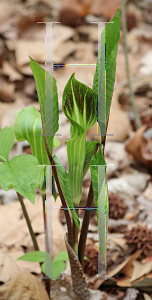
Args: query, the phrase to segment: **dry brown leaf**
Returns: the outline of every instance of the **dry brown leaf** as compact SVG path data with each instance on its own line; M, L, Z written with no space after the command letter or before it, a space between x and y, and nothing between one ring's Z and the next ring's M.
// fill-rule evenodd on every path
M127 257L127 259L121 263L121 264L117 266L112 270L107 273L106 276L107 277L109 278L112 277L122 270L127 264L130 265L131 265L136 258L139 257L140 253L141 255L141 250L138 251L132 255Z
M41 274L41 270L40 266L38 262L32 262L20 260L17 260L17 259L25 254L22 247L17 247L17 245L16 245L10 249L4 248L1 249L1 250L9 259L13 260L14 264L18 267L20 272L24 271L33 272L37 274ZM4 263L4 272L0 275L3 276L4 276L5 272L7 272L7 266L8 258L6 261L6 267ZM34 251L34 248L32 247L31 251L28 252L30 252ZM3 279L3 282L6 282L6 280L4 281ZM44 243L45 245L45 240ZM13 275L14 277L14 272ZM45 252L45 249L44 250ZM8 273L9 275L9 272ZM5 280L5 277L4 278Z
M101 15L103 15L109 20L113 17L120 5L120 0L105 0L107 1L101 0L95 0L97 1L92 1L92 4L89 11L90 14Z
M35 41L28 40L24 40L20 39L15 41L15 49L16 61L17 65L22 66L30 63L30 59L29 56L30 56L34 59L39 62L44 62L45 60L45 45L44 41L35 40Z
M33 31L33 27L36 25L38 27L36 23L38 20L44 21L49 14L49 10L45 7L46 8L39 6L39 7L35 5L35 7L29 7L23 10L22 14L20 14L16 23L17 27L17 29L19 32L22 39L26 37L27 36L26 34L28 30L31 31ZM36 10L37 8L37 12Z
M110 115L107 132L107 141L124 141L128 136L132 129L131 125L130 124L129 118L126 113L122 110L118 108L112 107L111 110ZM88 133L91 134L95 134L97 130L96 127L97 129L96 123L93 127L88 130ZM100 141L101 139L101 137L99 136L95 136L95 140L96 139Z
M23 80L24 78L20 73L19 75L19 71L18 73L15 69L9 62L5 61L4 60L3 65L2 73L8 76L9 76L9 80L12 82L18 80Z
M151 273L146 276L148 278L152 278L152 273Z
M144 137L143 134L147 127L148 126L144 125L136 131L134 136L127 142L125 149L135 157L135 159L136 159L141 162L148 167L152 168L152 153L151 148L152 150L152 144L151 140Z
M20 274L20 269L17 265L15 261L12 260L9 256L4 253L0 253L0 281L5 282L9 280L10 278L11 277L18 274L19 272ZM4 297L3 299L5 299Z
M132 129L129 118L125 112L123 110L114 108L112 109L111 109L109 121L108 125L107 134L112 134L115 136L107 136L107 140L122 141L124 141L128 136Z
M57 51L54 51L53 56L53 63L57 64L60 63L64 62L65 58L67 57L77 50L77 44L72 41L67 41L62 44L61 45L60 47L55 50ZM54 44L53 47L54 49Z
M30 235L29 234L29 233L26 222L23 216L20 204L19 202L15 202L10 204L9 204L2 207L0 212L1 228L0 226L1 241L6 244L5 245L9 246L16 245L22 245L22 241L24 244L24 246L26 246L24 242L25 237ZM41 196L40 195L36 197L35 206L27 199L23 199L26 207L35 232L38 233L42 233L44 229L43 221L43 217L42 206ZM20 230L17 229L20 228Z
M122 270L121 272L124 274L125 274L125 276L121 278L120 277L117 281L117 284L118 286L129 287L131 286L131 278L133 271L133 265L127 264Z
M133 273L131 278L131 282L132 282L149 273L152 271L152 261L150 262L148 262L144 264L136 260L136 261L133 262L133 266L134 268Z
M147 300L151 300L151 298L148 294L144 293L143 292L144 299Z
M118 280L117 281L117 286L126 287L131 287L130 277L128 276L124 276L126 277L121 278Z
M11 278L12 279L5 284L0 287L0 300L14 300L12 299L19 300L23 299L26 300L34 299L37 300L49 300L49 298L45 289L41 281L34 276L28 272L22 272L24 273L20 273L16 276Z
M131 278L133 271L133 265L127 264L122 270L123 273Z
M109 121L108 125L107 134L109 134L106 139L108 141L119 141L123 142L129 135L129 134L132 130L132 129L128 115L122 110L120 104L118 103L118 99L120 92L120 88L118 88L114 90L113 96L110 113ZM96 123L93 127L88 130L88 137L89 135L90 134L95 134L97 131L97 126ZM101 137L99 136L95 136L94 139L101 140Z
M13 83L9 83L3 79L1 77L0 82L0 101L9 103L14 101L15 99L15 85Z
M111 242L112 241L121 248L125 251L127 247L126 245L126 241L125 238L122 238L118 237L120 238L114 237L110 238Z

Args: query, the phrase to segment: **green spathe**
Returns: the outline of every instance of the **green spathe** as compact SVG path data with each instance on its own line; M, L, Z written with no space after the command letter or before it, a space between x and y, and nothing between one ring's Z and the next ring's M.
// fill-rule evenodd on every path
M71 138L75 137L77 136L77 132L75 132L76 130L81 131L86 131L94 125L97 119L97 110L96 99L93 92L89 87L82 83L76 80L73 73L66 85L64 90L63 97L62 106L65 114L70 121L70 123L75 127L71 129Z
M31 106L28 107L28 108L20 110L16 117L14 125L14 130L16 138L19 142L26 140L29 142L32 152L33 155L37 157L39 164L44 164L49 165L50 163L45 146L42 126L41 115L39 111L37 111L35 107ZM54 137L55 138L51 137L53 138L49 140L50 144L50 150L54 146L58 147L59 143L59 141Z
M81 199L82 193L82 180L89 167L89 163L91 158L88 151L88 146L86 154L86 134L87 130L93 126L96 122L97 118L97 107L94 93L89 87L75 79L74 75L73 73L65 87L63 94L63 99L62 104L63 110L65 114L69 120L71 124L70 131L70 140L67 141L67 151L69 167L69 173L71 185L73 199L74 205L78 205Z

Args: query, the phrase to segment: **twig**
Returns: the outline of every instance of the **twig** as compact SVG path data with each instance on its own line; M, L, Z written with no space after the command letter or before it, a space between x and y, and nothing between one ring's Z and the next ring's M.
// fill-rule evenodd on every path
M39 251L39 247L33 230L30 219L29 218L25 205L23 200L23 196L17 192L17 195L22 208L23 213L29 230L31 238L32 238L33 243L35 251ZM44 280L46 288L46 290L50 298L50 289L51 287L50 282L51 284L50 280L49 280L45 278ZM42 264L43 263L40 263L40 268ZM44 275L45 277L45 274Z
M132 90L132 86L130 77L129 66L128 58L127 47L127 42L126 38L127 34L126 15L125 0L121 0L122 12L122 17L123 29L124 47L125 57L126 69L127 77L130 93L130 95L131 103L135 118L135 121L137 128L140 128L142 125L137 108L136 106L134 94Z

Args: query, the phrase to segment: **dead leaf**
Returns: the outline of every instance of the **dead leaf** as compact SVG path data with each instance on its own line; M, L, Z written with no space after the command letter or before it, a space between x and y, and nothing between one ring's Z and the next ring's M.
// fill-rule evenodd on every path
M148 294L144 293L143 292L144 299L147 300L151 300L151 298Z
M123 277L117 280L117 286L126 287L131 287L130 277L128 276L123 276Z
M110 115L108 125L106 141L118 141L123 142L129 135L129 134L132 130L132 129L129 118L126 112L122 110L120 104L118 103L118 99L120 91L120 88L118 88L114 90L112 102L110 111ZM91 134L95 134L97 131L97 127L96 123L93 127L88 130L88 136ZM90 138L99 140L100 142L101 138L100 136L96 136L94 137L90 137Z
M22 66L30 63L30 59L29 56L30 56L34 59L39 62L44 62L45 60L45 45L44 41L35 40L33 45L33 41L29 40L24 40L20 39L15 41L15 51L16 61L17 65Z
M2 73L8 76L9 76L9 80L12 82L18 80L23 80L24 77L16 71L14 67L7 61L5 61L4 60L3 65Z
M149 139L144 137L143 134L147 127L147 125L144 125L136 131L133 137L134 138L130 138L126 145L125 149L131 154L139 161L145 165L150 168L152 168L152 150L151 152L152 146L152 141Z
M125 238L119 238L121 237L116 238L118 237L113 237L109 239L112 241L122 249L125 251L126 249L126 242Z
M122 270L127 264L130 265L131 265L136 258L139 257L140 253L141 255L141 250L138 250L137 252L132 255L128 256L127 259L113 269L106 274L106 277L110 278L111 277L112 277Z
M19 272L20 274L20 269L17 265L15 261L12 260L9 256L4 253L0 253L0 281L4 282L8 281L11 277L18 274ZM5 299L4 297L3 299Z
M152 278L148 278L148 274L147 276L144 276L137 280L133 282L132 283L132 287L144 287L144 290L151 291L152 282Z
M20 273L16 276L11 278L12 279L5 284L0 287L0 300L11 300L13 299L18 300L23 299L28 300L32 299L39 300L47 300L51 299L49 298L45 289L41 281L34 276L28 272L23 272L25 273Z
M124 217L124 219L129 221L133 219L138 215L139 211L138 210L134 210L134 211L127 212Z
M63 43L60 47L61 48L56 49L56 51L54 51L53 56L53 62L54 64L58 64L64 62L65 58L72 54L73 53L77 50L77 44L72 41L67 41ZM53 46L54 48L54 45Z
M15 85L13 83L9 83L1 77L0 82L0 101L9 103L14 101L15 99Z
M133 262L133 266L134 268L133 273L131 278L131 282L132 282L138 279L144 275L145 275L151 272L152 270L152 261L148 262L144 264L139 261L138 262L137 260Z
M117 10L120 6L120 0L109 0L103 1L105 0L95 0L97 1L92 1L92 6L91 4L89 12L90 14L99 15L103 15L109 20L113 17Z

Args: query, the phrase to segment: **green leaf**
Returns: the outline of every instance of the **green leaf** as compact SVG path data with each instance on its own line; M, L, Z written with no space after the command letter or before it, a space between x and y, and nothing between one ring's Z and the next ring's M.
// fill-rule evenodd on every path
M54 260L54 262L57 261L68 261L69 260L68 253L67 251L63 251L59 252L56 256Z
M54 135L57 131L59 126L58 123L59 116L58 101L58 96L57 91L56 80L47 72L35 61L30 57L31 63L30 61L30 66L32 70L36 85L40 107L41 113L42 122L44 127L44 134L46 134L46 138L48 146L50 153L52 153L52 140ZM52 91L52 86L53 88L53 94Z
M57 280L55 279L58 278L58 277L65 268L65 263L62 261L54 261L53 264L53 278L54 276L53 280Z
M24 197L25 197L30 200L34 205L35 201L35 195L34 191L37 187L41 188L42 185L44 180L44 166L38 166L38 162L37 158L31 155L21 155L14 157L11 161L7 162L1 162L0 167L0 184L2 188L6 191L13 187L14 189Z
M16 117L14 125L14 130L16 138L19 142L26 140L29 142L32 152L33 155L37 157L39 164L50 164L49 160L45 146L42 127L41 116L40 112L37 111L35 107L31 106L29 108L23 109L20 110ZM52 145L49 146L53 148L53 137L52 140Z
M91 142L86 142L86 151L84 164L83 171L83 177L85 176L89 168L91 159L94 154L95 154L96 148L99 143L100 146L99 142L95 141Z
M98 60L94 77L93 85L92 89L96 96L96 100L98 97L98 120L101 132L102 138L105 134L107 121L108 119L111 103L113 92L115 79L116 63L117 52L120 35L120 8L119 8L111 22L107 24L106 28L103 31L101 35L101 40L100 47L98 55ZM105 41L106 43L106 74L105 71ZM105 110L105 103L106 105L106 113ZM106 82L105 79L105 74L106 76ZM106 94L106 99L104 98Z
M43 273L47 275L47 276L53 280L56 280L61 273L65 268L65 263L62 261L54 261L53 264L53 277L52 274L51 268L52 264L51 266L51 260L50 263L48 260L47 262L47 269L46 271L45 264L44 262L41 266L41 268Z
M71 124L75 127L76 124L80 126L84 130L82 131L86 131L90 128L96 123L97 119L97 109L94 94L90 88L84 84L78 81L74 78L74 73L73 73L65 87L63 94L63 98L62 107L65 114L69 120Z
M53 157L55 163L57 167L57 172L59 179L62 191L65 198L67 204L71 210L72 215L77 227L78 227L79 230L80 223L79 219L74 208L74 206L72 194L70 179L69 174L68 174L63 166L55 154Z
M6 126L4 129L0 130L0 162L9 161L9 154L11 149L13 145L15 140L14 129L15 128Z
M98 153L92 157L91 164L90 162L91 178L94 192L95 200L95 204L97 208L98 206L98 213L97 215L98 219L99 237L100 241L100 245L99 249L106 264L106 248L107 240L108 222L109 204L108 199L108 195L106 178L105 173L106 175L106 163L105 161L100 146ZM105 235L105 218L106 220L106 238Z
M92 156L90 164L91 178L93 186L94 192L95 202L95 206L98 207L98 165L104 165L106 169L106 162L105 162L101 148L101 145L98 152L98 153Z
M44 262L46 258L46 255L49 253L45 252L47 253L40 251L36 251L28 253L27 253L24 255L18 258L17 260L22 260L32 262Z
M60 141L55 137L54 136L53 143L54 148L55 147L59 147L60 145Z
M18 141L22 141L27 140L31 146L32 154L37 157L38 160L40 165L50 165L50 163L45 146L42 127L41 114L32 106L29 107L25 109L20 110L16 117L14 125L14 130L16 138ZM53 138L52 139L52 146L50 145L53 149L54 143L57 148L59 144L59 142L55 137ZM53 179L53 196L56 201L57 196L54 183L54 176Z

